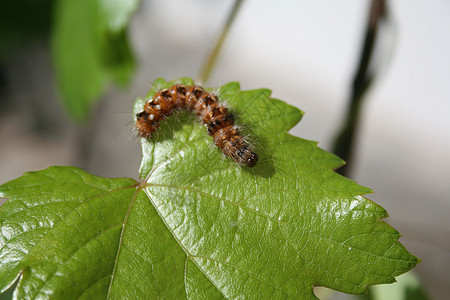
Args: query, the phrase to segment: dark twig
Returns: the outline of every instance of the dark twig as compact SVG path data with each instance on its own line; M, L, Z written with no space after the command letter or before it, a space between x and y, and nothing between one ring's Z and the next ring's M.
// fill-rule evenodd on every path
M373 54L377 41L377 33L380 23L387 20L387 9L385 0L372 0L371 5L366 33L358 67L353 81L349 108L345 122L335 142L333 152L348 163L336 171L342 174L347 175L351 163L355 138L355 134L359 119L360 110L364 97L374 78L376 71L373 67Z
M207 81L216 62L219 53L230 28L231 27L240 8L244 0L236 0L228 18L222 30L220 37L212 51L210 53L201 70L200 75L200 81L203 82Z

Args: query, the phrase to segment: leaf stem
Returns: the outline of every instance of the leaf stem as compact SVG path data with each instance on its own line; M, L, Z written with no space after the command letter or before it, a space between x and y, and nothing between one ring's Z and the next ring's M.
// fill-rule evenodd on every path
M361 105L368 90L375 76L375 69L371 66L374 50L377 40L377 32L380 23L386 20L387 16L387 8L385 0L372 0L367 27L358 65L353 81L351 91L350 102L345 121L335 141L333 148L333 152L348 163L336 171L343 175L347 175L352 162L354 145L357 128L359 121Z
M236 0L230 13L220 35L220 37L216 43L215 46L205 61L202 67L200 73L200 78L199 78L201 82L206 82L209 78L213 68L217 62L217 58L227 35L244 0Z

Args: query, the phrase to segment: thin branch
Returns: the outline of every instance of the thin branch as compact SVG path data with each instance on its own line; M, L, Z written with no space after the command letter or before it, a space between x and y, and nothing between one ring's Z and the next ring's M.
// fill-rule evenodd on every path
M213 68L215 65L220 51L225 40L229 30L232 25L239 10L244 0L236 0L228 18L222 30L220 37L212 51L210 53L201 70L200 75L200 82L206 82L209 78Z
M377 42L377 34L380 23L387 20L387 9L385 0L372 0L364 42L358 66L353 81L349 106L345 122L336 140L332 151L348 163L344 166L336 171L341 174L347 175L352 160L356 129L359 122L360 112L361 106L365 95L374 79L376 71L374 68L371 68L374 49Z

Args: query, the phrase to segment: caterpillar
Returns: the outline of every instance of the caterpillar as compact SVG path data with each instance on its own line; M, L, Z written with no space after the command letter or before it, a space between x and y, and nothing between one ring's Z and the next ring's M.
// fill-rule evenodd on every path
M224 154L229 157L239 165L251 167L255 166L258 161L258 155L251 148L245 139L240 133L238 127L234 125L234 117L223 104L220 103L217 95L205 91L202 87L194 85L188 86L177 84L169 88L160 90L149 100L146 102L142 111L136 114L136 127L141 137L150 138L155 131L159 128L161 122L175 111L183 109L195 113L197 116L206 127L209 135L213 137L214 144L221 149Z

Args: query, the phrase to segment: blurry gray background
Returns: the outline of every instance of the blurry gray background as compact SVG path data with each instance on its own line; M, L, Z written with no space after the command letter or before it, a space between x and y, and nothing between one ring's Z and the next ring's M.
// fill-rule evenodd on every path
M395 25L392 56L370 91L364 107L353 171L351 177L376 192L368 197L385 208L391 217L386 220L403 234L401 241L409 251L423 260L415 269L430 294L437 300L450 296L450 281L448 273L450 265L450 117L450 1L398 0L388 2ZM131 109L135 98L146 94L153 80L158 77L170 79L186 76L197 78L202 64L228 14L232 0L144 1L135 15L130 29L131 41L138 59L138 69L129 88L121 89L110 87L95 110L96 130L89 132L88 160L80 163L78 156L79 130L68 119L59 100L54 81L48 44L42 41L27 43L5 63L0 94L0 184L15 178L27 171L39 170L51 165L73 165L83 167L93 174L110 177L136 177L141 156L138 140L133 133ZM370 1L349 0L289 1L248 0L244 4L231 30L211 79L205 85L213 88L230 81L240 81L242 89L271 88L274 96L298 107L307 113L291 133L300 137L318 141L320 147L330 151L332 141L344 117L350 85L359 56Z

